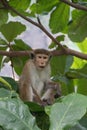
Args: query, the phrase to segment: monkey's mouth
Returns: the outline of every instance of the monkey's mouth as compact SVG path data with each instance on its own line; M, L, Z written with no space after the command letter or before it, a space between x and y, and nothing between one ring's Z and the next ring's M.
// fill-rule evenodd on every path
M39 66L40 68L44 68L44 66Z

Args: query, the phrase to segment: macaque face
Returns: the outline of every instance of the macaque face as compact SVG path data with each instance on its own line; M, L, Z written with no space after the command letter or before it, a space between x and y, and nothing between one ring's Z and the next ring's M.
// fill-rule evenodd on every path
M45 68L46 64L47 65L49 58L49 56L45 54L36 54L36 58L35 56L36 60L35 59L36 62L36 66L39 68Z

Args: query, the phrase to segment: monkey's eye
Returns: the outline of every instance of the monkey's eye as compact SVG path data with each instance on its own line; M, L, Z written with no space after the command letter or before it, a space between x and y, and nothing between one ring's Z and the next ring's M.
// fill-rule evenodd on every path
M37 57L41 59L43 57L39 56Z
M44 55L43 59L47 59L46 55L45 57Z

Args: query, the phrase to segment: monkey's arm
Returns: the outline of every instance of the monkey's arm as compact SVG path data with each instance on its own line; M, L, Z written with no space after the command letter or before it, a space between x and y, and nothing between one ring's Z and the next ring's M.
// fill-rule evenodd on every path
M19 80L19 94L21 99L25 101L32 101L33 99L33 94L31 86L30 78L29 71L29 60L25 65L23 69L22 73Z

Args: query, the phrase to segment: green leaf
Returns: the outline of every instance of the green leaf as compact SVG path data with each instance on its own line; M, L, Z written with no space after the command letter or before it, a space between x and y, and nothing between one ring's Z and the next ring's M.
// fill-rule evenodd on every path
M67 56L63 55L65 56L54 57L52 58L51 63L51 72L52 80L54 81L58 81L62 82L66 84L68 84L69 80L67 76L66 78L66 75L70 68L73 62L73 57L71 56Z
M70 69L69 72L66 73L66 76L71 79L78 79L83 78L87 78L87 73L86 75L83 71L82 73L80 69Z
M84 65L82 62L82 66L78 66L78 68L74 69L70 69L66 74L67 77L70 78L75 78L73 79L77 78L76 79L86 78L87 80L87 63L85 61ZM77 61L78 63L78 60ZM76 64L76 66L77 66L77 65Z
M81 69L86 63L87 62L79 58L75 57L74 56L74 61L72 65L72 68L77 69Z
M25 25L24 25L19 22L9 22L9 23L2 25L0 29L1 32L8 41L9 42L13 41L13 39L23 32L23 30L24 32L26 28Z
M40 129L41 127L41 130L48 130L49 126L49 118L47 114L45 113L44 108L44 107L33 102L25 102L25 104L27 104L29 108L29 110L33 113L36 118L37 125L38 125Z
M19 98L18 94L14 91L12 90L10 91L4 88L0 88L0 102L2 100L14 98L18 98L19 100Z
M77 70L79 72L83 74L85 79L86 77L87 79L87 62L82 68Z
M45 112L36 112L35 115L37 123L37 124L41 130L49 130L49 124L50 126L49 117Z
M54 6L55 8L55 6L58 2L58 0L37 0L37 3L35 3L30 7L32 8L30 8L32 12L40 14L40 13L44 13L49 12Z
M55 38L59 41L58 42L64 41L64 39L65 35L60 35ZM52 42L49 47L49 48L53 48L57 46L56 45L55 42Z
M14 68L17 74L20 75L24 65L27 59L28 61L29 57L30 56L23 56L25 57L20 57L22 58L18 57L11 59L13 60ZM16 51L20 51L25 50L26 51L27 50L31 50L31 47L24 42L24 41L20 39L16 39L14 40L15 44L12 45L12 49Z
M18 87L19 87L17 82L12 78L8 77L2 77L3 79L11 85L12 89L16 91L17 93L18 91Z
M86 115L82 118L81 119L77 125L70 129L71 130L86 130L87 128L87 115Z
M87 36L87 28L86 30L87 24L87 13L86 12L78 11L79 12L75 11L77 12L73 11L75 12L72 14L76 16L73 16L73 22L70 24L68 32L68 35L71 40L75 42L80 42L84 40Z
M86 130L86 128L82 126L82 125L78 123L78 124L73 127L70 129L68 130ZM65 130L67 130L66 128Z
M87 53L87 37L83 42L79 43L77 43L78 47L80 48L82 52Z
M58 4L58 7L52 12L49 25L51 29L52 33L57 33L63 31L67 24L68 24L69 18L69 13L70 9L69 6L63 3ZM61 15L62 13L62 17Z
M30 111L35 112L44 112L44 107L40 105L36 104L38 103L32 102L26 102L24 103L28 105L26 106L28 106Z
M79 122L81 125L87 129L87 115L85 115Z
M10 5L16 9L25 10L29 7L31 0L20 0L22 1L16 0L10 0L9 3Z
M77 79L76 85L77 87L77 92L84 95L87 95L87 77L86 79L82 78L84 79Z
M5 10L0 10L0 26L7 22L8 18L8 12Z
M8 130L41 130L37 127L36 123L35 118L31 115L27 106L25 105L24 104L20 99L16 98L11 98L7 97L9 98L0 98L0 127L1 125L3 129ZM4 91L3 92L4 94Z
M65 73L69 71L69 69L73 62L73 57L69 55L68 56L66 59L65 72Z
M12 89L12 87L4 78L0 77L0 82L4 84L6 87L7 85L7 89L8 87L11 91Z
M9 98L11 98L13 94L13 91L9 91L9 90L2 88L0 88L0 100L6 98L4 99Z
M52 68L51 66L52 70L52 75L54 75L58 73L65 74L69 69L73 62L73 57L71 56L60 56L58 57L53 57L51 61L51 64Z
M0 48L3 47L3 48L7 46L7 42L3 39L0 38L0 45L3 45L3 46L0 46ZM0 50L1 50L1 49Z
M87 62L81 69L77 69L78 72L83 73L86 77L84 78L87 78Z
M31 50L31 47L25 43L22 39L16 39L14 40L15 44L11 46L13 47L12 48L17 51L18 50Z
M61 83L61 87L62 95L65 95L75 92L74 84L74 80L70 80L70 78L67 83Z
M14 65L14 69L18 75L20 75L24 66L25 62L29 59L29 57L25 57L19 58L21 57L14 57L16 58L12 58L14 59L12 60Z
M49 114L50 120L50 124L51 122L50 129L48 130L62 130L68 126L68 129L76 124L78 120L79 120L83 117L86 112L87 106L87 97L82 95L73 93L74 94L71 94L67 96L65 96L62 100L62 102L58 103L56 103L51 107L50 112L50 116Z

